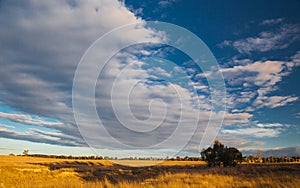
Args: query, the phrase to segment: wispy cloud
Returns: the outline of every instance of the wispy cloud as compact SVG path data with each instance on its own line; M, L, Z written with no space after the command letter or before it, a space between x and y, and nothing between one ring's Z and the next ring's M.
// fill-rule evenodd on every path
M254 102L253 105L257 108L267 107L274 108L282 106L286 106L289 103L297 101L300 98L293 96L271 96L259 95Z
M250 119L253 115L245 112L243 113L226 113L224 118L223 125L232 125L237 124L239 125L248 124Z
M284 20L284 18L278 18L276 19L267 19L262 21L261 24L262 25L272 25L282 23Z
M241 136L247 136L260 138L271 137L276 137L280 135L283 130L280 128L271 129L265 128L253 127L248 128L236 129L231 130L227 130L225 129L221 131L221 132L225 134L229 134Z
M288 127L291 126L287 124L273 123L265 124L260 123L256 124L257 127L268 128L284 127Z
M57 145L68 146L86 146L85 142L82 141L84 140L80 140L77 138L70 137L70 136L59 133L42 131L41 130L33 129L29 131L25 132L19 132L16 130L11 130L4 128L0 128L0 137L5 138L20 140L31 141L31 142L44 143Z
M180 0L160 0L158 3L158 4L161 8L165 8L171 6L178 1Z
M298 66L297 61L297 55L291 56L291 61L262 61L252 62L231 67L227 68L222 68L220 71L223 73L225 81L230 88L228 90L228 102L229 108L233 109L241 104L252 104L255 109L261 108L263 107L274 108L287 105L298 100L298 96L282 96L274 95L273 92L277 90L277 85L282 81L284 77L289 75L294 67Z
M285 62L273 61L268 61L262 62L258 61L253 63L244 65L235 66L231 68L227 68L221 69L221 71L224 75L225 79L227 80L230 85L239 85L248 83L249 84L259 86L272 86L281 81L282 74L281 73Z
M242 39L235 41L226 40L220 44L221 47L228 46L230 46L234 48L239 52L243 54L250 54L253 52L264 52L281 49L284 49L294 42L299 40L300 32L300 26L297 24L285 24L275 31L267 31L261 32L258 36L250 37L243 39Z
M225 145L230 146L236 147L241 149L244 148L249 148L257 146L261 146L265 144L265 142L261 141L256 141L252 139L249 139L248 136L242 135L232 134L228 134L224 133L221 131L219 135L218 134L217 139L222 141ZM223 127L224 130L227 127Z
M0 118L3 118L16 122L30 125L43 126L52 128L56 128L59 127L64 126L64 124L60 122L47 121L42 119L43 118L33 118L32 116L23 114L13 114L0 112Z
M1 127L12 129L16 129L15 128L14 126L4 124L0 124L0 128Z

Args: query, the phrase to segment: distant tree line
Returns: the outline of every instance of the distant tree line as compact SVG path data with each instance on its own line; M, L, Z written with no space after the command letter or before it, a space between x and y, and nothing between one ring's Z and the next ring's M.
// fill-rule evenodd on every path
M243 162L250 163L283 163L296 162L300 162L300 156L298 157L276 157L272 156L268 157L262 157L260 158L252 156L244 156L242 159ZM60 155L54 155L34 154L28 154L26 155L21 155L24 156L34 157L49 158L64 159L85 160L117 160L118 158L117 157L99 156L74 156L68 155L70 156ZM132 157L119 159L120 160L158 160L179 161L206 161L201 157L191 157L187 156L183 157L177 156L178 157L171 158L167 158L163 159L163 158L143 157L144 158L138 157ZM15 156L11 152L10 156ZM19 155L17 156L22 156L20 155Z
M255 163L281 163L300 162L300 156L288 157L287 156L281 157L276 157L272 156L268 157L261 157L261 152L257 152L257 156L246 156L242 157L242 153L235 148L231 147L226 147L217 140L216 140L213 146L206 149L203 149L201 153L201 157L191 157L187 156L183 157L178 156L176 157L170 158L167 156L166 158L144 157L134 157L122 158L118 160L157 160L180 161L204 161L208 162L208 166L235 166L238 162ZM65 159L84 160L117 160L117 157L99 156L76 156L68 155L70 156L62 155L56 155L34 154L29 154L29 150L24 150L22 155L16 155L19 156L25 156L47 158ZM9 153L10 156L15 156L13 153Z
M283 163L296 162L300 162L300 156L296 157L297 156L291 157L276 157L272 156L268 157L256 157L249 155L251 156L247 156L243 157L243 162L252 163Z
M47 158L65 159L69 159L82 160L113 160L118 158L114 157L110 157L104 156L106 157L100 156L76 156L68 155L70 156L62 155L52 155L36 154L26 154L28 155L23 154L22 156L34 157ZM12 155L14 154L9 154ZM20 156L19 154L18 156Z
M183 157L178 156L174 158L168 158L167 156L166 160L171 161L202 161L202 158L200 157L191 157L187 156Z

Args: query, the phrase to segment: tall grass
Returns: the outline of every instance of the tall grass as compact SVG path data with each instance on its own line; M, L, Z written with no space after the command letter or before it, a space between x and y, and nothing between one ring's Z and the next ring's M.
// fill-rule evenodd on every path
M103 187L109 188L116 187L132 188L133 187L159 188L176 187L180 188L187 187L271 187L299 187L300 183L299 177L299 173L290 173L289 169L285 167L276 171L268 170L268 166L261 167L253 165L245 166L238 168L215 168L207 169L203 167L203 171L195 172L188 171L182 172L162 172L157 176L152 177L145 179L136 179L128 180L120 179L120 181L114 182L109 181L109 178L103 178L100 180L88 181L83 178L83 175L87 176L94 171L84 171L84 167L83 170L84 174L80 174L72 168L63 168L51 170L46 166L34 164L37 163L67 164L73 162L70 160L46 159L23 157L6 157L0 156L0 187L64 187L68 188ZM106 161L84 161L88 165L106 165L110 168L111 163ZM190 164L186 161L185 165L193 165L196 163ZM174 165L178 165L176 162Z

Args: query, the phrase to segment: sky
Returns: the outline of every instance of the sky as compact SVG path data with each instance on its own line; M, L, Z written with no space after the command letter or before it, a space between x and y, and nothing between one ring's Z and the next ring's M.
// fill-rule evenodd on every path
M275 150L277 155L300 155L300 90L298 86L300 71L300 2L295 0L285 1L215 1L173 0L141 1L127 0L123 1L111 0L64 0L42 1L1 0L0 8L0 154L21 154L24 149L28 149L30 153L74 155L95 155L125 157L130 156L199 156L199 151L217 139L226 145L236 147L246 153L254 152L259 149L268 153Z

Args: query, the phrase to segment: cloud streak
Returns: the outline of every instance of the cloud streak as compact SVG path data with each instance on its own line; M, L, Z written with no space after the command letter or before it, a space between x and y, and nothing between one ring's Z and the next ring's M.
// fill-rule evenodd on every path
M230 46L236 49L239 53L246 54L250 54L254 52L265 52L282 49L288 48L290 44L299 40L300 28L299 24L286 24L282 26L276 31L267 31L261 32L258 36L245 38L246 39L242 39L235 41L231 41L227 40L221 43L220 46L222 47L226 46ZM280 20L267 20L269 21L265 21L262 23L269 24L273 24L277 22L278 22L279 24Z
M259 138L272 137L276 137L280 135L282 131L282 129L280 128L270 129L264 128L260 128L253 127L249 128L238 129L230 130L222 130L222 133L227 134L242 136L254 137Z
M261 24L262 25L273 25L281 23L284 21L284 18L278 18L276 19L267 19L262 21Z
M74 137L59 133L42 131L37 129L33 129L29 131L25 132L19 132L15 130L11 130L4 128L0 128L0 137L18 140L22 140L34 142L39 143L43 143L56 145L67 146L86 146L85 142L82 141L75 137L74 139Z
M46 121L40 118L35 118L35 119L31 116L30 115L18 114L13 114L0 112L0 118L3 118L16 122L30 125L34 125L39 126L52 128L59 127L63 126L63 123L59 122L56 122Z

